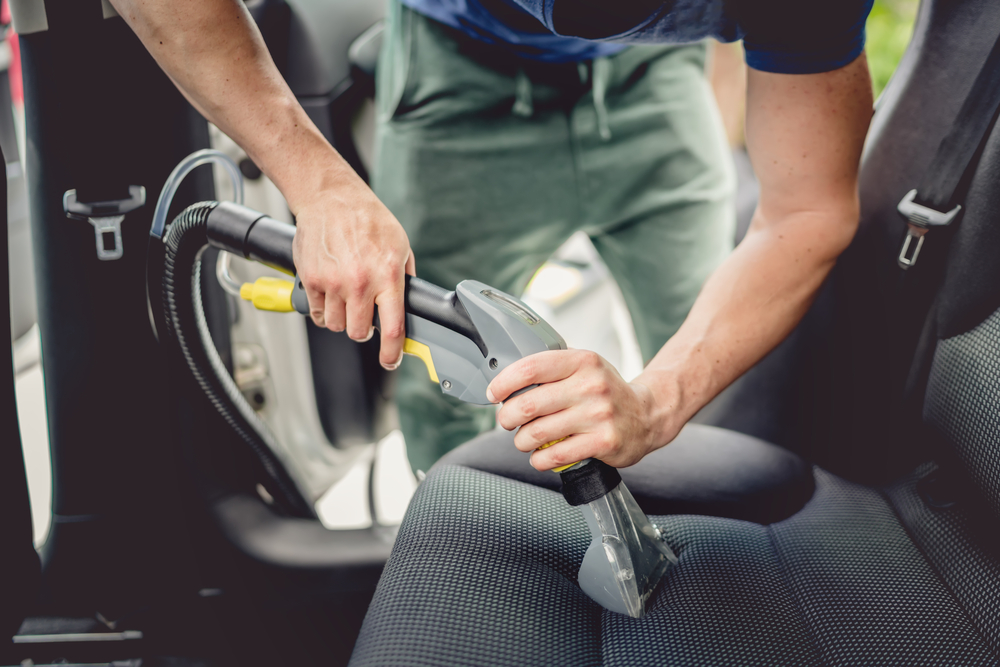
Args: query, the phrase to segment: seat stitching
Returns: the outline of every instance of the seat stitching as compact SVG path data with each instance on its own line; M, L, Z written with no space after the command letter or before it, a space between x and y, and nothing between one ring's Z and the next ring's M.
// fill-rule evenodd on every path
M981 629L972 618L965 606L949 584L942 573L905 523L890 496L881 488L876 488L875 490L892 512L900 526L908 537L918 553L926 563L948 593L955 601L961 612L989 652L996 660L1000 659L993 651L991 642L987 639Z
M764 525L764 528L778 563L778 569L787 587L807 633L816 650L820 666L825 667L826 664L823 653L822 648L813 628L809 622L802 605L796 588L787 574L788 567L774 537L772 525Z

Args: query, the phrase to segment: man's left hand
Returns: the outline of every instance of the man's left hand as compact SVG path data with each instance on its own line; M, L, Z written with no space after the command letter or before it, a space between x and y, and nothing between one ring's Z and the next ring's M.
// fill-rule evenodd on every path
M627 383L610 364L596 353L582 350L541 352L522 359L505 369L489 386L488 393L490 400L504 403L498 414L499 424L508 431L520 427L514 445L523 452L532 452L531 465L539 470L547 470L588 458L597 458L615 467L630 466L672 438L649 389L641 383ZM511 394L531 385L539 385L509 400ZM538 448L554 441L560 441L545 449Z

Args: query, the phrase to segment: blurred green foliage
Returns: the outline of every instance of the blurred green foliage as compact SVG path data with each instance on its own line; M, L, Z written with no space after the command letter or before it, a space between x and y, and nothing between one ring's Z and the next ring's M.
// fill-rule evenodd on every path
M918 0L875 0L873 8L867 22L867 55L873 83L874 94L877 98L887 84L906 48L912 35L914 21L918 5Z

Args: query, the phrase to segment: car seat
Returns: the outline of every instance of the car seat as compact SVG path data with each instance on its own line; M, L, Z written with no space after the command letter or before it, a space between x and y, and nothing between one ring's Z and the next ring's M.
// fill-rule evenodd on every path
M604 610L580 592L575 575L591 537L581 515L511 453L510 435L494 432L467 444L433 468L416 492L362 629L351 665L810 665L992 665L1000 662L1000 550L995 527L1000 514L1000 134L993 128L969 182L964 214L949 244L949 233L929 235L913 280L901 291L896 259L905 226L894 209L905 193L916 187L1000 32L1000 4L981 0L923 0L911 46L877 109L862 166L862 227L803 326L811 332L797 368L799 386L820 389L796 398L797 442L783 443L811 459L812 495L804 492L795 455L733 432L692 428L673 444L622 474L680 559L658 588L643 619L632 619ZM698 496L695 482L708 464L719 496ZM763 498L782 511L735 513ZM747 451L755 463L720 455L727 446ZM755 465L757 485L732 482ZM943 264L942 279L923 269ZM705 456L687 455L702 446Z

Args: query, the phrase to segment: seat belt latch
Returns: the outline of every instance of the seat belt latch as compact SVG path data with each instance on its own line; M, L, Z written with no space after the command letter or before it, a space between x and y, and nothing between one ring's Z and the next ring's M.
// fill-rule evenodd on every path
M902 244L897 260L899 267L905 270L915 265L924 241L924 236L933 227L946 227L955 219L962 209L961 204L947 212L941 212L922 205L916 202L917 190L913 189L906 194L897 206L897 210L907 222L907 234Z
M94 227L97 257L102 261L119 260L123 255L123 247L121 231L121 225L127 213L143 206L145 202L145 187L138 185L130 185L128 199L89 203L79 202L76 189L65 191L63 198L63 207L66 214L70 219L86 220Z

